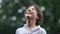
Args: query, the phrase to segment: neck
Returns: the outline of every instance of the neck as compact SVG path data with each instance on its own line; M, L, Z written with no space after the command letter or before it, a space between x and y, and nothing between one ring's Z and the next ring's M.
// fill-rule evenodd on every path
M28 28L32 29L36 27L35 22L37 21L34 19L28 19L27 18L26 23L28 27Z

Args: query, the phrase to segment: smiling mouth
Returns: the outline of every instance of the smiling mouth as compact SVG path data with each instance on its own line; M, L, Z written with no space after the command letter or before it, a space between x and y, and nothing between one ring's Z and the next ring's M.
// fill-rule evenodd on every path
M26 14L32 14L32 12L26 12Z
M32 16L32 13L30 12L26 12L26 16Z
M26 13L29 14L33 14L31 13Z

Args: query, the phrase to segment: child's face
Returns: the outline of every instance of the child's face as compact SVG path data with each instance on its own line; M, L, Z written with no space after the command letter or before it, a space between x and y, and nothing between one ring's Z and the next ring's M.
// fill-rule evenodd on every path
M29 17L34 19L38 18L37 13L37 11L35 7L33 6L29 7L25 12L25 17Z

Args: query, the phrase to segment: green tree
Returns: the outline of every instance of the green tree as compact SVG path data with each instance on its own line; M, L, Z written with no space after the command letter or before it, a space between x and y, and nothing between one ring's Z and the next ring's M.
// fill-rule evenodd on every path
M41 9L42 6L46 8L45 9L43 12L44 16L44 20L42 25L41 26L46 29L47 33L48 34L60 34L60 0L3 0L1 1L0 2L0 34L15 34L16 29L23 26L25 23L24 13L27 8L28 5L35 3L39 5Z

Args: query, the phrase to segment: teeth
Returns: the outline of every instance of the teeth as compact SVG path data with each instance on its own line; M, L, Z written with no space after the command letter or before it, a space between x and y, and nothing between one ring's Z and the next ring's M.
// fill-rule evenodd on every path
M32 14L32 12L26 12L26 14Z
M31 13L26 13L29 14L33 14Z
M32 14L32 12L27 12L30 14Z

